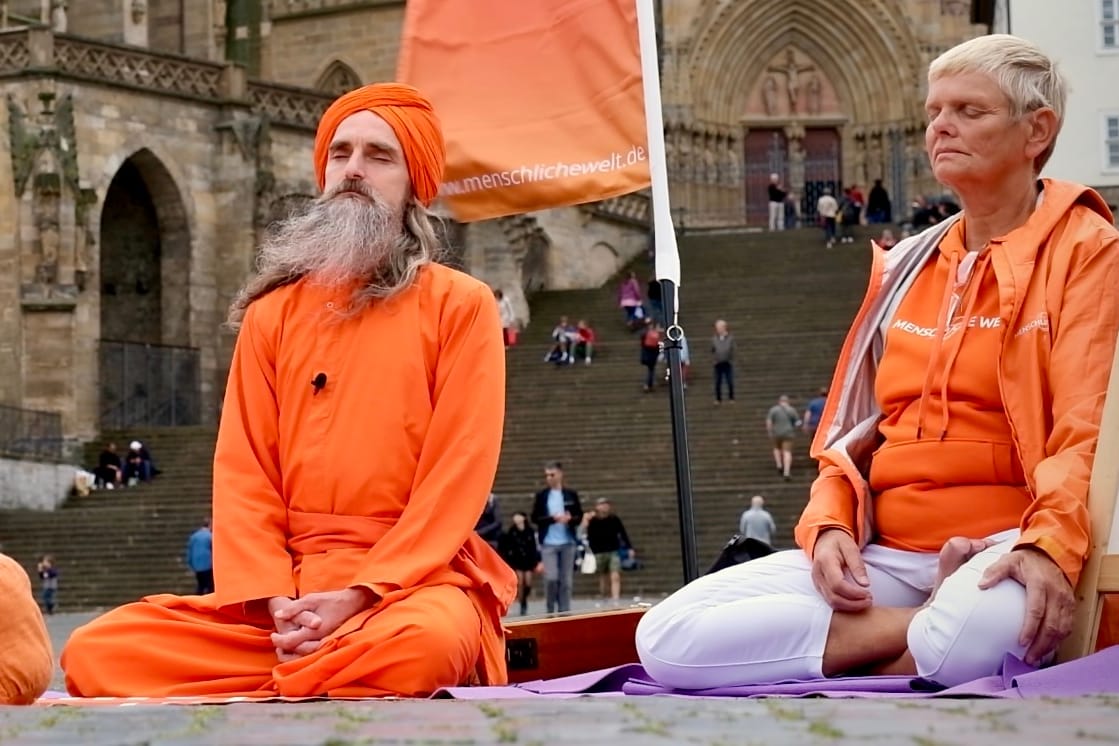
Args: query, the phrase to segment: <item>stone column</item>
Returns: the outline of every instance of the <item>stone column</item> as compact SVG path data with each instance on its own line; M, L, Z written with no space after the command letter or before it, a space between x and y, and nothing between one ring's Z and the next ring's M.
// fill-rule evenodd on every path
M18 207L15 232L13 273L18 280L19 307L11 309L20 327L9 339L13 345L11 358L17 367L8 372L19 390L10 392L8 401L30 409L57 411L62 415L64 433L87 435L93 426L82 418L77 405L77 394L95 375L81 351L89 346L75 316L80 298L74 283L77 229L75 216L81 214L77 204L80 194L71 98L56 102L53 79L46 79L35 87L39 89L37 107L26 114L17 102L9 100L10 133L15 196Z
M906 151L909 164L909 171L911 182L913 186L911 197L915 197L919 194L924 195L930 195L938 193L941 189L932 174L925 146L924 133L924 126L919 123L912 123L906 130Z
M873 126L868 130L866 139L867 145L866 170L864 178L860 184L865 193L874 180L880 178L885 178L885 164L883 136L883 129L878 126Z
M861 185L865 185L867 176L867 134L865 128L857 126L852 129L853 147L853 157L848 168L845 169L845 186L855 183Z
M806 174L806 153L804 145L805 128L796 121L783 128L786 136L788 171L788 189L794 200L798 221L801 215L801 206L805 192Z
M690 134L691 138L690 183L688 202L692 213L702 216L706 209L704 203L703 186L705 171L704 163L705 145L703 132L693 125Z
M672 126L668 134L668 138L671 144L668 151L671 157L668 164L670 193L670 202L677 215L684 215L685 222L688 208L687 199L687 186L690 154L689 141L686 129L681 123Z

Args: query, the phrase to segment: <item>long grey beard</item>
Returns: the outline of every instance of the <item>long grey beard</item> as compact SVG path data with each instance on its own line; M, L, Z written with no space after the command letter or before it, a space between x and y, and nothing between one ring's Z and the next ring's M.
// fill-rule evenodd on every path
M284 220L261 245L258 261L259 274L266 276L308 277L317 284L329 287L349 285L355 282L365 282L381 277L389 265L394 251L399 250L403 232L401 216L379 200L362 181L345 181L313 202L307 209Z

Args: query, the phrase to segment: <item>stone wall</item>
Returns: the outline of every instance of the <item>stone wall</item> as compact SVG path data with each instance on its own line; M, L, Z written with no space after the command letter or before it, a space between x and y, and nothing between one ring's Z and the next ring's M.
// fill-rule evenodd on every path
M185 54L185 18L180 15L180 0L148 0L146 13L148 45L152 49L179 54ZM187 8L183 8L188 12L198 16L205 6L213 4L196 0Z
M551 210L533 214L553 245L547 256L547 288L560 290L597 287L646 249L648 238L647 229L624 224L595 219L583 210Z
M282 198L290 195L317 196L319 192L315 178L312 159L313 138L312 133L284 128L273 128L272 133L273 153L272 166L275 177L277 198Z
M74 484L77 467L70 465L33 462L0 457L0 509L20 509L53 510L61 506L69 495Z
M305 3L289 4L294 9L286 11L284 3L275 3L272 11L270 32L262 59L262 75L268 79L293 85L316 87L333 61L341 61L353 70L364 83L394 80L404 11L404 0L365 0L365 2L351 2L340 8L326 8L311 10L294 10Z
M88 37L114 43L121 43L127 41L125 37L125 24L124 3L120 0L81 0L77 2L69 2L67 10L69 30L76 32Z

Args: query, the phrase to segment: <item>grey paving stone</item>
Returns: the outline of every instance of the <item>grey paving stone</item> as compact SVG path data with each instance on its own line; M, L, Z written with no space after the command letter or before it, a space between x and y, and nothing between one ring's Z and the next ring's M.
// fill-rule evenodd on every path
M586 698L570 699L499 700L479 702L429 701L324 702L293 704L238 704L218 707L138 706L115 708L0 708L0 743L4 746L75 744L94 746L176 746L203 744L222 746L485 746L507 744L526 746L637 746L667 744L690 746L771 746L789 744L866 744L870 746L1045 746L1119 744L1119 697L1012 701L988 700L742 700L658 697L634 698ZM57 653L72 630L95 614L53 616L48 621ZM595 608L594 601L582 600L575 605L579 610Z
M694 744L698 746L771 746L775 744L871 744L918 746L1013 746L1119 743L1119 697L1037 701L763 700L692 699L652 697L478 702L440 701L386 701L353 703L241 704L217 707L36 708L0 708L0 743L10 745L77 744L92 746L178 746L182 744L265 746L323 746L431 744L470 746L509 744L536 746L607 744Z

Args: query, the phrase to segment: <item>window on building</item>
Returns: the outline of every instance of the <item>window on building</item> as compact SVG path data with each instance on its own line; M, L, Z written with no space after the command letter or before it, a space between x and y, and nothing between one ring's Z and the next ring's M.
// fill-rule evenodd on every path
M1105 117L1105 162L1109 169L1119 169L1119 114L1110 114Z
M1107 50L1119 50L1119 0L1099 0L1102 47Z

